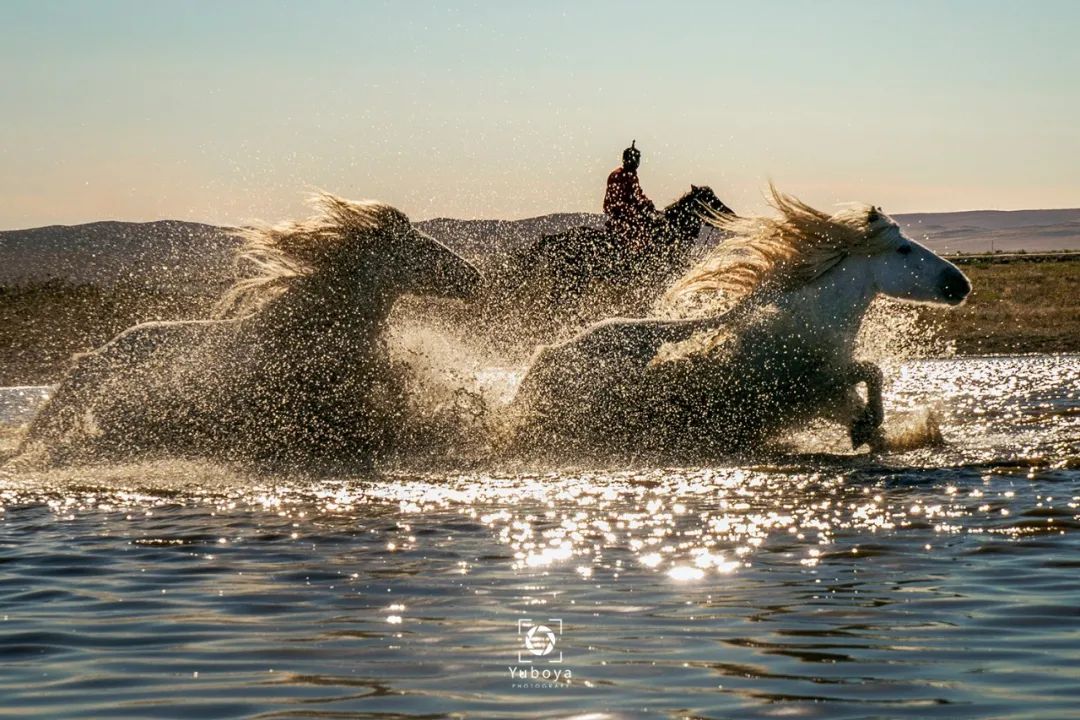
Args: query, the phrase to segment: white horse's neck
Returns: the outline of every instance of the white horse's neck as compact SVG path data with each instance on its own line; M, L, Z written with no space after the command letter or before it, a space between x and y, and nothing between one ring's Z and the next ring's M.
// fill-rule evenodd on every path
M399 291L390 288L378 272L355 272L347 277L324 277L312 276L299 279L286 293L272 301L263 312L266 323L278 334L283 337L291 333L303 338L309 331L320 337L337 334L355 335L358 330L377 326L384 321Z
M798 333L805 327L805 340L826 347L833 347L845 356L851 353L863 317L875 295L871 272L857 259L849 259L836 266L820 278L802 288L784 294L776 300L776 304L791 320Z

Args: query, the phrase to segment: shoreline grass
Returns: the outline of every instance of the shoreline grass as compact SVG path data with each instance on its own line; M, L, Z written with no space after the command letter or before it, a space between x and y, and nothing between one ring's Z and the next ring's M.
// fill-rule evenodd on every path
M954 341L958 353L967 355L1031 353L1080 352L1080 254L1061 254L1054 261L1011 260L989 256L968 259L961 266L972 282L973 292L964 306L939 315L941 326L940 336Z

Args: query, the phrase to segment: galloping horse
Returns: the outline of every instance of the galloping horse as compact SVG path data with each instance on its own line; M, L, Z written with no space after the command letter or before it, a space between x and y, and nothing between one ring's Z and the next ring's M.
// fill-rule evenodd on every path
M647 240L636 246L605 228L577 227L558 234L546 235L508 258L504 272L495 276L487 296L486 309L529 315L536 328L548 329L551 325L588 322L613 314L641 312L650 306L664 286L685 269L706 216L734 214L708 186L691 186L691 190L659 213Z
M240 259L253 265L258 274L241 280L222 298L217 320L146 323L129 329L101 348L78 357L52 397L33 420L19 452L48 463L121 458L160 453L275 462L314 467L368 462L394 440L392 427L401 426L399 380L384 343L385 321L395 300L404 293L431 293L453 298L474 297L482 279L475 268L441 244L413 229L404 213L377 201L352 202L323 192L313 199L319 214L303 221L242 229Z
M854 445L881 445L881 373L874 365L853 359L855 338L867 307L877 294L922 303L958 305L969 295L971 284L955 266L903 235L896 223L877 208L862 206L827 215L773 189L771 198L780 218L713 218L712 223L733 235L673 286L669 296L678 301L721 300L728 310L708 317L681 320L615 319L599 323L569 341L539 351L513 402L519 418L515 441L525 452L547 451L616 456L665 455L686 456L752 448L783 431L820 416L846 424ZM869 399L864 403L855 386L865 382Z

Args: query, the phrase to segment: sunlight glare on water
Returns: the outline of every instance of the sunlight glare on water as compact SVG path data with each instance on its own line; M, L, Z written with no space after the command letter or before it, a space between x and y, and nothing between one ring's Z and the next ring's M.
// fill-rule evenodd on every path
M887 403L891 433L933 408L946 441L878 455L852 454L825 431L787 451L689 468L505 468L324 478L256 476L203 462L166 461L5 476L0 482L0 618L0 694L22 717L153 715L164 706L176 717L438 716L454 710L488 717L531 717L539 706L557 716L602 707L614 717L680 716L721 717L1065 717L1077 704L1080 490L1080 357L1041 356L906 362L894 368ZM556 647L572 677L554 682L514 679L521 619L562 624Z

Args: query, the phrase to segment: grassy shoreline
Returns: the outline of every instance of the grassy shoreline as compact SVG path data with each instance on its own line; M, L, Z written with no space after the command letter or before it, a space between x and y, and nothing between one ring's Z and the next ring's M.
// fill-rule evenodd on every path
M20 287L0 287L0 386L54 383L64 371L72 354L97 347L125 328L147 320L203 317L215 298L210 293L169 294L131 284L107 289L86 285L73 285L54 280ZM1080 352L1080 253L1030 255L987 255L956 258L973 283L973 294L964 306L949 312L927 308L927 319L941 325L939 336L953 341L958 353L968 355Z
M1080 352L1080 253L1070 253L1053 256L970 256L960 259L962 268L972 282L973 292L965 306L938 315L941 325L940 336L953 340L959 354L994 354Z

